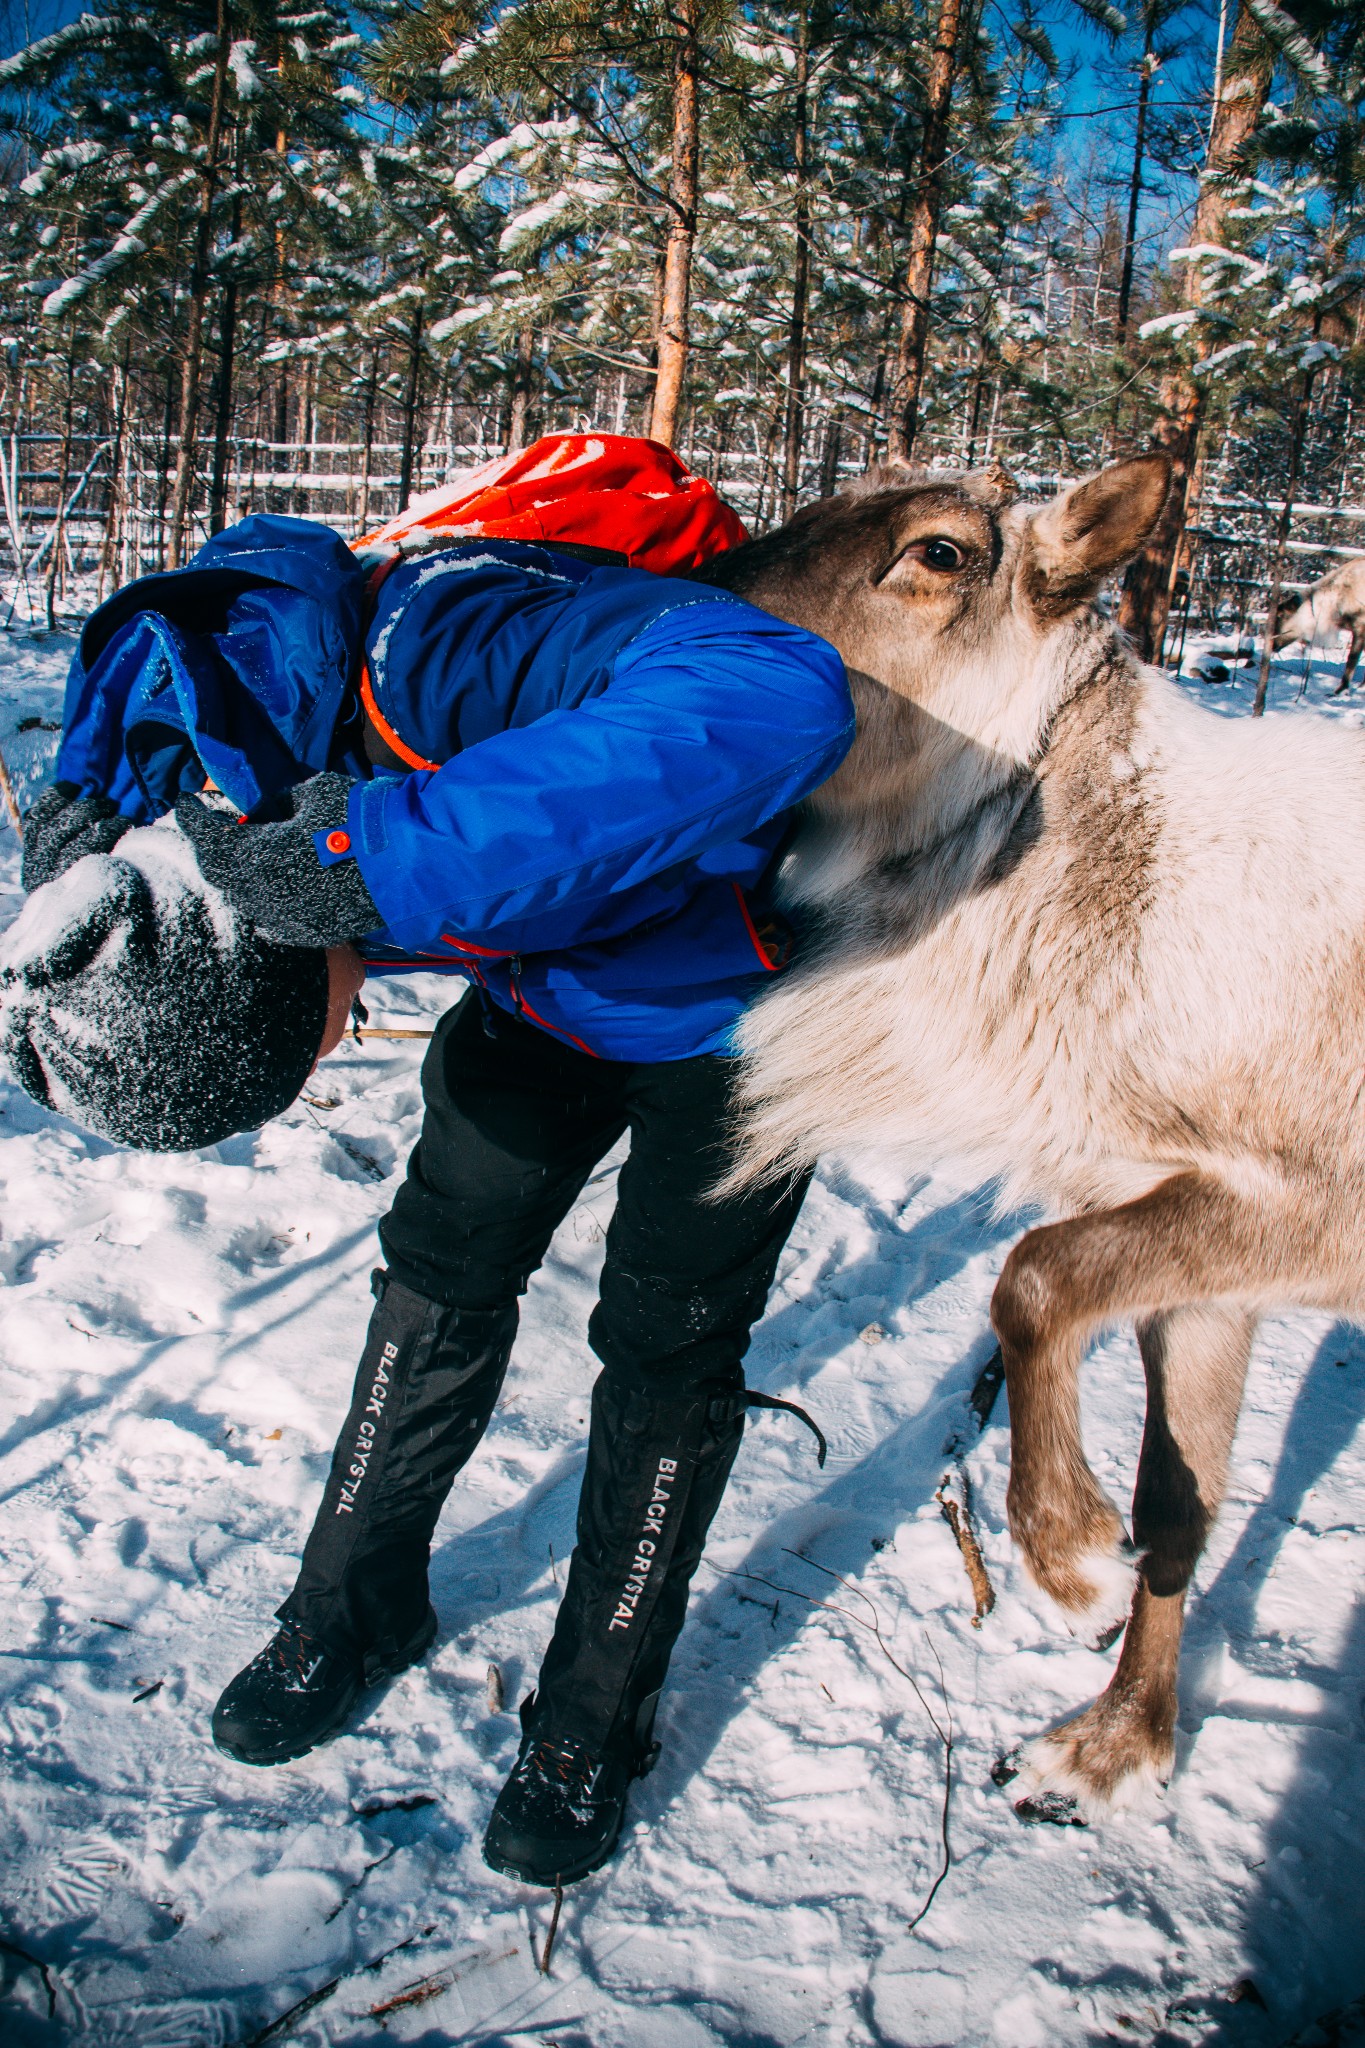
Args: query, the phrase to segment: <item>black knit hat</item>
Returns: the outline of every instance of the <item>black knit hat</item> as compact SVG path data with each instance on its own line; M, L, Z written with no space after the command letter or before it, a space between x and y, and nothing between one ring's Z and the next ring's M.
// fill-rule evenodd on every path
M32 1099L121 1144L154 1151L189 1151L261 1125L296 1099L319 1053L329 1006L326 952L277 944L259 937L200 876L191 849L172 822L126 834L114 854L91 854L36 890L0 944L0 1047Z

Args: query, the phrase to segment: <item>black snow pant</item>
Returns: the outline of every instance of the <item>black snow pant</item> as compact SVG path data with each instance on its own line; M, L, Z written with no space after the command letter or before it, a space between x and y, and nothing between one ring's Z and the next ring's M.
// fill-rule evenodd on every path
M379 1232L387 1264L348 1415L296 1585L281 1611L333 1646L359 1649L378 1670L416 1633L426 1612L429 1545L444 1497L488 1425L515 1335L518 1298L598 1162L630 1131L589 1340L604 1368L595 1386L575 1552L531 1718L594 1749L641 1749L686 1607L689 1585L741 1439L746 1401L741 1363L809 1177L707 1201L725 1163L731 1061L714 1055L656 1064L596 1060L471 994L441 1021L424 1067L425 1121L403 1185Z

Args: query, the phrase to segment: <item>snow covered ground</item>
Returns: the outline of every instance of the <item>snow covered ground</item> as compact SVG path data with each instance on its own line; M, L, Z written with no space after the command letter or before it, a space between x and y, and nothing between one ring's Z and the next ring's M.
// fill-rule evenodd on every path
M1319 1317L1267 1323L1256 1350L1232 1490L1191 1603L1177 1774L1160 1812L1091 1830L1022 1827L988 1775L998 1754L1100 1691L1114 1659L1076 1647L1025 1581L1004 1530L1005 1404L978 1436L966 1397L990 1349L991 1282L1021 1225L954 1180L822 1175L802 1216L750 1361L755 1386L808 1403L832 1441L822 1474L805 1430L775 1415L753 1422L701 1573L662 1719L663 1759L633 1796L632 1823L614 1864L567 1895L548 1977L538 1971L549 1902L483 1868L481 1828L516 1746L515 1708L547 1640L572 1528L593 1365L584 1337L612 1181L590 1186L531 1290L503 1407L442 1520L433 1578L442 1636L426 1664L394 1683L347 1736L297 1766L253 1773L213 1751L207 1717L221 1685L262 1642L293 1572L358 1356L378 1217L418 1127L420 1043L346 1044L281 1123L188 1159L126 1155L57 1122L0 1082L0 1574L0 2036L7 2044L476 2043L569 2048L835 2048L1058 2047L1109 2040L1267 2047L1365 1991L1365 1520L1365 1337ZM70 641L0 636L0 743L28 791L41 782L54 740L20 720L55 717ZM1103 1345L1086 1371L1087 1429L1102 1478L1127 1495L1140 1425L1135 1347L1126 1335ZM963 1563L934 1497L961 1441L997 1606L978 1631ZM412 983L373 990L373 1020L420 1025L449 985ZM929 1715L951 1728L950 1869L926 1917L910 1931L941 1866L946 1753ZM1310 671L1302 712L1365 725L1365 711L1324 702L1334 664ZM1254 677L1189 688L1228 715L1245 714ZM1 919L18 902L14 835L4 827ZM1277 669L1274 702L1294 700L1304 667L1296 655ZM489 1710L488 1665L500 1667L508 1708Z

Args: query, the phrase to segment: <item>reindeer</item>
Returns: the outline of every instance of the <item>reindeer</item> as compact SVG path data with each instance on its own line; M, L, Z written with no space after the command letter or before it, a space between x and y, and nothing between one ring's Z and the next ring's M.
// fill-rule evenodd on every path
M735 1184L779 1174L826 1151L888 1150L918 1168L949 1157L1061 1218L1030 1230L1008 1256L990 1305L1006 1371L1012 1434L1009 1523L1030 1574L1097 1647L1127 1635L1103 1697L1023 1751L1012 1793L1024 1818L1081 1821L1130 1802L1170 1776L1185 1592L1220 1503L1258 1315L1289 1304L1360 1316L1365 1297L1365 738L1300 715L1231 723L1194 706L1162 672L1144 666L1093 604L1098 588L1153 528L1168 488L1164 457L1120 461L1036 511L1014 504L1004 475L875 476L861 493L819 503L702 573L840 647L861 714L854 750L816 797L781 871L782 901L808 932L803 959L749 1010L741 1029L743 1121ZM1130 1538L1083 1452L1077 1382L1086 1344L1101 1327L1134 1318L1148 1392Z
M1313 585L1296 603L1292 598L1279 610L1272 642L1277 651L1297 641L1310 645L1324 642L1341 629L1349 632L1350 639L1345 665L1334 695L1345 694L1350 690L1356 665L1365 646L1365 557L1346 560Z

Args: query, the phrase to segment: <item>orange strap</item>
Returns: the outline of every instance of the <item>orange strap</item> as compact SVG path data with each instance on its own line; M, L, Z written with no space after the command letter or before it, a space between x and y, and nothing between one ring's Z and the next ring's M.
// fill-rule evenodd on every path
M738 882L732 880L731 885L749 937L760 962L767 972L778 972L782 962L773 959L764 944L756 927L743 890Z
M407 745L385 718L378 705L373 690L368 665L361 665L360 694L363 707L379 735L397 756L413 769L435 771L440 765L421 756Z

